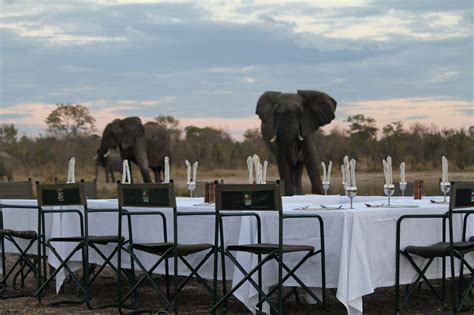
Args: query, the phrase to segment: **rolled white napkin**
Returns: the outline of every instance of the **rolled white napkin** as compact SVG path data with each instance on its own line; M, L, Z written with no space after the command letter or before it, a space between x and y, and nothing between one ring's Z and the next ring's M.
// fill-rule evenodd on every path
M346 179L345 168L344 164L341 164L341 168L342 180L342 184L345 185L346 183Z
M67 183L75 183L75 158L73 157L69 160L68 165L68 172Z
M185 160L185 164L187 168L187 179L186 183L189 183L191 180L191 167L192 169L190 162L187 160Z
M198 161L195 161L193 165L193 174L192 181L195 182L196 182L197 170L198 165Z
M330 161L328 165L327 176L327 181L330 182L330 179L332 167L332 161Z
M357 160L353 159L350 162L350 173L351 187L355 187L357 186L356 183L355 171L356 161Z
M120 181L124 184L130 184L131 182L130 168L129 165L128 160L123 160L123 164L122 181Z
M322 162L321 165L322 165L323 173L323 180L321 181L326 182L327 180L326 166L324 162Z
M391 156L388 156L387 159L388 169L389 181L389 185L393 185L393 179L392 164L392 160Z
M402 162L400 165L400 182L402 183L406 183L405 165L405 162Z
M260 184L261 182L261 177L260 179L261 174L260 169L261 164L260 163L260 159L258 155L254 154L252 157L253 163L253 165L255 169L255 180L256 184Z
M445 183L449 182L448 173L448 161L446 157L444 156L442 156L442 182Z
M248 173L248 178L249 184L252 184L253 182L253 161L252 157L249 156L247 159Z
M164 171L164 179L163 183L169 183L170 181L170 170L169 161L169 157L165 156L164 161L165 170Z
M351 180L350 165L348 156L345 156L343 160L345 169L346 181L346 186L351 186Z
M268 162L265 160L263 164L262 182L264 184L266 184L267 172Z

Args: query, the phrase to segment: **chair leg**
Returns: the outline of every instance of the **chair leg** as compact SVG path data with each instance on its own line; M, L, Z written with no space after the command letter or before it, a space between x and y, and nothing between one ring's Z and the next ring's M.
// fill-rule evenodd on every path
M258 285L261 289L263 287L262 272L262 268L259 268L258 271ZM262 313L262 305L261 303L257 305L258 311L260 313ZM258 259L258 265L260 265L262 259L261 254L259 254L257 255ZM262 300L262 296L259 291L258 295L258 299L259 301Z
M150 281L155 290L162 298L166 303L168 308L173 309L174 305L168 299L165 292L157 285L155 281L152 277L152 273L165 258L163 258L171 253L172 248L165 252L151 268L147 270L133 252L127 251L131 254L131 259L136 260L135 261L144 274L138 281L136 281L128 293L124 296L120 302L123 306L124 301L126 301L137 289L145 279L151 280Z
M225 256L225 251L223 247L221 247L221 264L223 288L223 295L224 297L227 293L226 273ZM226 309L227 311L227 301L225 300L223 306L225 311Z
M300 286L318 303L323 306L323 302L310 290L307 287L295 274L296 271L305 261L311 257L314 256L320 252L310 252L306 255L291 269L284 264L283 263L283 267L287 273L282 279L282 284L284 283L291 277L297 281ZM273 287L267 294L267 296L271 296L277 289L279 287ZM264 299L260 299L258 303L257 302L257 306L261 305L264 301Z
M67 271L72 278L77 284L85 295L86 293L86 289L81 282L71 270L67 264L67 262L71 259L74 254L84 246L82 242L80 242L63 261L61 257L57 252L53 246L49 244L48 247L51 253L53 253L56 257L61 263L60 264L48 279L47 278L36 291L35 295L41 295L42 292L47 286L54 278L59 272L63 267Z
M269 254L262 260L261 264L254 267L251 271L247 272L238 262L229 251L226 251L226 255L240 271L244 276L237 284L216 303L210 310L210 313L214 311L230 297L241 285L247 281L252 284L258 293L262 294L262 296L265 300L270 306L273 310L277 311L277 308L269 298L252 278L252 275L256 273L261 266L269 261L275 257L275 251Z

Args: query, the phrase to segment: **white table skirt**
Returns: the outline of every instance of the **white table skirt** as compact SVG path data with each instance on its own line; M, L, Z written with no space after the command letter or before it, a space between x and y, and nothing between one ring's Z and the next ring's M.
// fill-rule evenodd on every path
M386 197L355 197L354 202L354 209L348 209L348 197L334 195L330 196L309 195L305 196L283 197L284 211L290 213L318 213L323 217L324 223L326 254L326 287L337 288L337 297L346 307L349 314L362 314L362 297L373 292L375 288L395 285L395 246L396 224L399 217L406 214L440 214L448 211L448 205L430 204L429 199L415 200L411 197L392 197L392 204L407 205L417 205L419 208L367 208L363 202L379 203L386 201ZM213 216L188 216L178 218L179 243L187 243L214 242L214 228L215 224ZM421 220L416 219L403 222L401 248L409 244L424 245L440 241L442 223L437 219ZM287 219L284 225L284 238L286 244L310 244L319 249L319 231L318 222L313 219ZM252 217L234 217L225 219L225 245L256 242L256 224ZM162 241L161 221L159 217L152 219L148 216L133 219L134 242ZM36 210L4 209L4 226L13 229L26 229L37 230ZM68 214L54 214L47 224L47 232L52 236L78 235L79 227L76 216ZM94 213L89 216L89 235L117 235L117 215L112 213ZM301 268L297 274L309 287L321 287L320 259L319 255L309 259ZM276 242L278 235L278 218L275 213L261 212L263 242ZM254 312L258 293L247 282L234 295ZM178 197L177 202L179 211L212 211L214 207L194 206L202 203L202 198L184 198ZM401 285L415 281L416 273L405 259L401 257ZM270 263L264 270L264 286L267 288L277 282L277 263ZM236 259L248 270L256 264L257 256L239 252ZM89 208L112 208L117 206L117 200L88 200ZM344 210L309 211L293 209L305 206L317 207L321 204L326 205L343 205ZM243 276L228 262L226 268L227 279L232 279L235 285ZM441 278L441 263L436 261L427 273L427 278ZM203 267L200 273L204 278L212 279L213 275L212 257ZM150 267L155 260L156 256L136 251L146 267ZM172 240L172 210L162 209L167 218L168 230L168 240ZM296 263L301 254L285 254L284 262L291 266ZM36 201L18 200L4 200L4 203L36 205ZM196 264L205 254L197 254L188 257L191 264ZM71 248L71 243L60 247L60 254L66 256ZM90 250L90 262L101 263L100 257ZM468 228L468 235L474 235L473 215ZM58 266L58 261L50 254L48 260L53 267ZM183 275L189 272L181 263L178 272ZM129 267L129 256L123 255L123 265ZM461 218L456 216L455 227L461 229ZM109 252L113 246L100 246L105 252ZM79 263L82 257L78 253L73 259ZM289 286L297 284L291 279L284 284ZM155 271L164 274L164 264ZM15 252L11 246L6 246L6 251ZM128 234L124 223L124 236Z

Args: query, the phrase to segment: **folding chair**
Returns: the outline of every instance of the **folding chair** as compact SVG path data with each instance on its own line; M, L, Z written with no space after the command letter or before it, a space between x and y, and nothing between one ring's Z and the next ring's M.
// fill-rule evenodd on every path
M41 264L39 256L29 252L33 245L38 239L37 231L29 230L13 230L4 227L3 213L3 209L17 209L14 211L27 210L36 210L37 206L30 206L9 204L3 200L0 204L0 239L1 251L2 273L0 280L0 298L7 298L3 294L9 285L7 281L12 277L12 287L16 289L17 276L21 276L20 287L24 287L24 282L29 273L33 272L36 278L39 274L38 269ZM33 193L31 179L27 181L19 182L0 183L0 199L33 199ZM19 253L18 257L11 267L7 272L6 263L5 240L11 242ZM8 298L22 297L26 294L18 294L9 296ZM22 246L20 239L26 241L26 246Z
M41 248L37 249L45 253L47 248L58 260L60 264L48 278L41 282L35 294L36 294L41 301L41 294L56 276L60 270L64 269L70 277L77 285L84 295L84 300L67 300L51 303L51 305L63 303L81 303L86 302L87 308L97 308L99 307L90 305L91 298L89 289L91 284L106 265L118 272L110 261L118 251L117 247L109 256L104 255L98 248L97 245L106 245L110 243L119 243L117 235L103 235L97 236L88 234L88 222L89 212L103 212L112 211L112 209L92 209L89 211L86 200L84 181L82 179L80 183L58 184L37 185L37 191ZM60 236L47 239L45 231L46 231L45 217L50 214L69 215L77 215L78 231L76 235L68 236ZM90 281L89 278L89 247L96 251L104 261L100 269ZM77 252L82 252L82 267L83 271L82 280L77 277L67 264ZM65 258L60 255L56 248L58 243L75 244ZM43 269L46 276L46 265ZM113 211L118 212L117 208Z
M179 244L178 239L178 216L215 215L215 212L201 211L182 212L177 210L173 181L168 184L118 184L119 210L119 236L122 237L123 216L126 217L128 228L128 247L126 251L131 257L131 262L136 264L144 274L138 279L128 293L122 296L121 279L119 275L119 312L122 312L123 304L128 297L137 290L146 279L150 281L154 289L167 305L167 309L173 309L177 314L178 308L178 294L192 277L196 276L211 294L215 293L198 273L200 269L214 252L214 246L208 243L188 244ZM133 218L137 216L157 216L161 217L163 237L161 241L148 243L134 242ZM160 287L158 282L153 277L152 273L163 261L165 265L165 291ZM171 208L173 212L173 242L168 241L166 213L158 209ZM151 267L147 269L134 251L145 252L159 257ZM178 258L191 272L182 283L178 285ZM204 258L194 268L186 259L187 255L208 251ZM170 295L168 258L173 258L174 266L174 292ZM122 266L121 254L122 246L119 246L118 261L118 269ZM131 208L142 208L137 210ZM147 310L140 310L141 313Z
M31 177L27 181L5 182L0 182L0 199L34 199Z
M38 215L40 235L40 244L38 250L45 253L47 249L57 258L60 264L50 275L50 276L40 283L38 289L35 294L41 302L43 291L63 268L85 295L84 299L79 301L74 300L62 301L51 303L51 305L63 303L83 303L85 301L89 307L89 294L87 282L88 267L86 262L88 261L83 211L87 207L84 190L84 186L80 183L60 184L41 184L37 183ZM63 236L47 238L46 233L46 216L51 214L68 215L77 215L78 219L79 231L76 236ZM84 280L80 280L69 267L67 264L75 254L80 251L82 254L82 264ZM60 255L56 249L57 243L76 244L65 258ZM43 267L44 271L47 268Z
M445 309L447 308L445 292L446 268L446 258L450 258L452 293L452 298L453 312L455 313L461 310L463 304L473 285L473 277L462 289L462 281L459 281L458 296L456 296L455 276L455 257L460 263L459 278L463 279L463 270L465 266L472 275L473 269L464 257L468 253L474 251L474 237L471 237L469 241L466 241L466 234L468 223L467 217L474 212L474 182L466 183L456 183L452 182L449 209L445 214L433 214L407 215L401 216L397 222L396 247L396 282L395 286L396 292L396 312L399 313L401 309L407 302L413 293L419 282L423 280L442 304ZM441 219L442 225L442 241L429 246L417 246L411 245L400 250L401 226L402 222L409 219ZM418 274L415 282L408 287L404 300L400 301L400 254L405 257ZM442 258L443 264L441 294L437 292L425 275L435 258ZM463 224L462 239L458 242L454 241L453 216L457 214L464 215ZM418 266L414 260L414 256L422 257L428 260L423 267ZM446 232L448 232L449 241L446 241ZM446 225L448 225L448 231L446 231Z
M235 184L219 184L216 188L216 212L218 224L220 242L215 244L216 248L221 254L222 273L225 277L225 257L228 257L244 276L228 293L224 281L224 296L209 310L214 313L220 305L224 303L237 289L247 281L256 289L259 295L258 309L261 313L263 302L267 302L272 310L279 314L283 314L282 304L286 297L282 296L283 285L288 278L293 278L314 300L324 308L326 300L325 287L324 225L321 217L316 214L284 214L282 208L282 202L280 184L245 184L241 185ZM289 245L283 243L283 220L298 218L316 219L319 223L320 241L320 249L316 250L313 245ZM237 217L247 216L254 217L257 223L257 244L242 244L225 246L224 237L223 218L228 217ZM309 258L321 254L322 299L318 298L303 282L295 273ZM275 211L279 218L278 233L278 243L262 243L261 234L261 219L257 211ZM266 294L262 289L262 267L268 262L274 260L278 263L278 284ZM244 252L256 255L259 263L249 271L245 270L231 252ZM298 253L305 253L298 263L291 268L283 261L283 254ZM278 305L271 301L271 296L276 290L278 295ZM217 276L217 259L215 255L214 275ZM257 272L257 282L252 278ZM284 270L286 274L282 275Z

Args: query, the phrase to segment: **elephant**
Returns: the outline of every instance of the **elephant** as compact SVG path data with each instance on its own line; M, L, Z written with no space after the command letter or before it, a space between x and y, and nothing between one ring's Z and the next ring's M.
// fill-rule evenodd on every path
M15 159L10 155L5 152L0 152L0 177L2 177L6 176L9 183L13 181L13 172L15 164Z
M139 168L143 178L143 182L148 183L152 181L148 169L152 169L155 177L155 182L161 183L164 172L164 156L170 157L171 153L171 142L169 133L165 127L153 122L149 122L144 125L139 117L128 117L123 119L116 119L109 123L104 129L99 149L97 150L99 162L102 166L106 165L106 158L110 149L119 148L120 154L122 160L126 159L136 164Z
M111 182L115 182L115 174L113 173L117 172L122 173L122 161L119 153L110 153L104 158L105 160L105 166L101 166L101 164L99 160L97 154L94 158L95 162L95 177L97 180L98 176L98 172L99 166L103 168L107 184L111 178Z
M277 91L268 91L263 93L257 101L256 112L261 121L261 131L264 141L276 158L280 177L284 184L284 194L288 196L296 194L303 194L302 185L302 174L305 165L311 184L311 192L319 195L323 192L319 169L320 162L318 152L314 140L313 133L319 128L329 123L334 119L337 102L332 97L325 93L311 90L298 90L297 93L284 93Z

